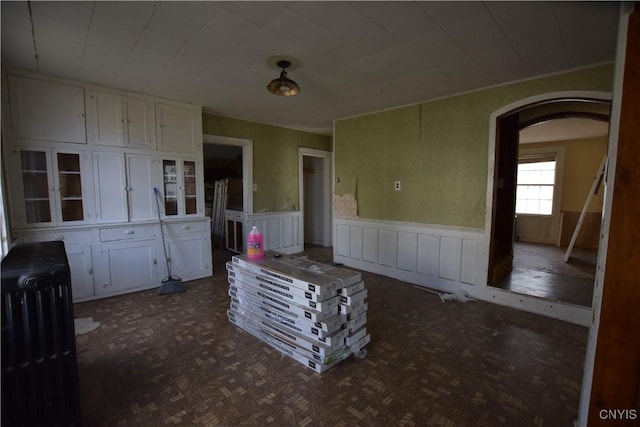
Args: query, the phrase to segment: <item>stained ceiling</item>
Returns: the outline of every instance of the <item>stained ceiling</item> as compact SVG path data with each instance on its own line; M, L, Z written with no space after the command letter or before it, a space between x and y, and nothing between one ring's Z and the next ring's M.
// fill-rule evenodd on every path
M330 135L333 120L414 103L537 76L614 61L619 7L618 2L401 2L397 1L351 2L243 2L166 2L88 2L2 2L2 64L5 69L19 69L72 80L83 81L202 105L206 111L237 118ZM265 90L268 82L280 74L274 61L284 57L293 63L288 75L303 88L298 96L276 97Z

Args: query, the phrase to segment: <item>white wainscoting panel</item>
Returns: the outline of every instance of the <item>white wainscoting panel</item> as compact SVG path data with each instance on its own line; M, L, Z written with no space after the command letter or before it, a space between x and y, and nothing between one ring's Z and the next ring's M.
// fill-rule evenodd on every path
M439 263L439 240L437 236L429 234L418 234L418 252L417 254L418 262L416 271L420 274L431 276L437 276Z
M273 212L252 214L248 215L245 236L255 224L263 236L265 250L270 250L288 254L298 253L304 251L304 243L302 240L302 234L300 229L302 224L302 212L298 211L286 211L282 212Z
M334 217L334 262L347 266L397 279L439 291L455 293L461 290L466 291L470 297L560 319L585 326L590 325L592 309L588 307L582 307L515 293L487 285L488 238L482 230L424 224L415 224L387 221Z
M387 221L366 220L355 218L334 218L334 230L335 234L334 261L352 267L380 274L443 291L453 291L469 285L486 284L486 271L481 271L486 254L482 253L484 247L485 236L483 232L478 230L420 224L411 224Z
M375 263L378 258L378 248L377 244L378 238L378 229L369 227L363 227L363 260L371 263Z
M402 231L398 231L398 252L397 267L404 270L415 271L417 267L416 261L417 259L417 240L418 234Z

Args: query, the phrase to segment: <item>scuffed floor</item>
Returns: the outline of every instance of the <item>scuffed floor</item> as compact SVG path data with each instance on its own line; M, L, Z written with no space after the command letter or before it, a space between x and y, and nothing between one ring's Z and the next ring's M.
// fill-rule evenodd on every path
M214 277L187 283L188 292L160 297L152 290L75 305L75 317L92 317L101 327L77 337L84 426L165 426L169 425L226 426L556 426L571 426L577 415L587 334L584 327L487 303L449 301L443 304L437 295L396 280L368 273L362 273L369 293L368 328L372 338L366 359L348 359L320 375L279 353L227 321L226 310L229 304L224 264L229 254L216 252ZM330 260L330 251L318 248L309 252L309 259Z

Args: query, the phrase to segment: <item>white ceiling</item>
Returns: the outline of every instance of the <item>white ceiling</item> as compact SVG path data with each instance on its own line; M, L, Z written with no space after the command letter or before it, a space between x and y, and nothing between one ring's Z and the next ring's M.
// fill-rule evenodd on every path
M361 2L206 2L87 2L31 2L31 17L27 3L2 1L2 65L69 79L84 81L197 104L217 114L330 135L333 120L418 102L508 82L614 60L619 6L617 2L414 2L387 1ZM266 92L266 83L279 75L272 57L290 59L294 64L288 75L303 88L296 97L279 97Z
M527 127L519 132L519 143L526 143L563 141L602 137L608 135L609 123L604 121L579 118L563 118L543 122Z

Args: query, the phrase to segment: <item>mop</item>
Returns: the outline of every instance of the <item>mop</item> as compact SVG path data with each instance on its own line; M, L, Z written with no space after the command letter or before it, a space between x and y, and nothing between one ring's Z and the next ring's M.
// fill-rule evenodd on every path
M171 273L170 262L167 251L160 211L160 207L158 199L159 193L155 186L154 190L157 208L163 246L168 275L161 282L159 294L160 295L170 294L183 292L186 290L180 277L174 276Z

